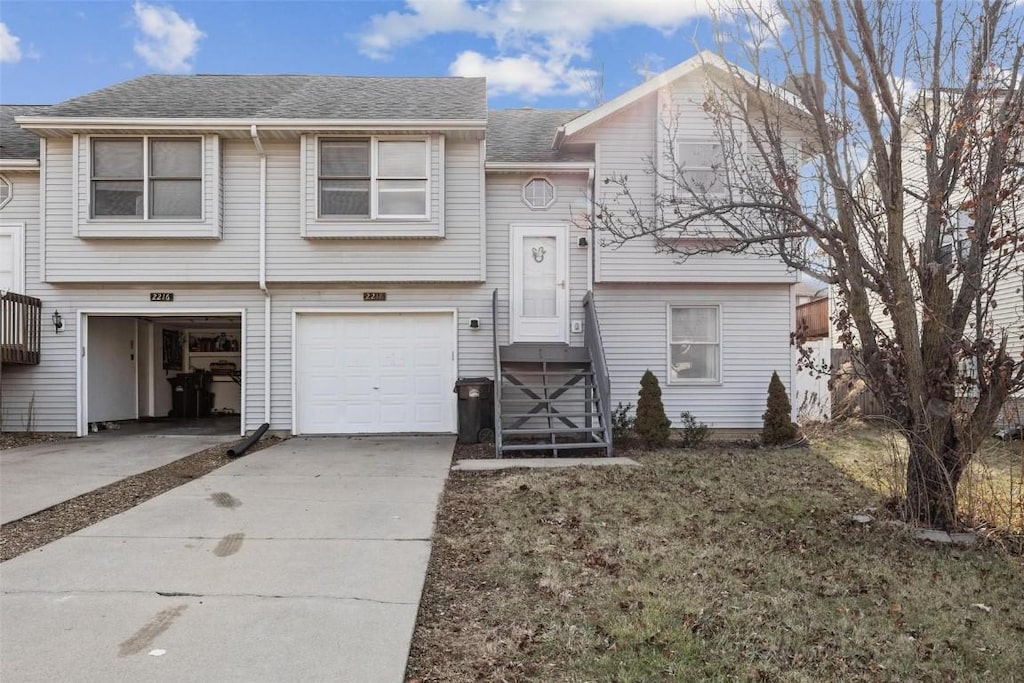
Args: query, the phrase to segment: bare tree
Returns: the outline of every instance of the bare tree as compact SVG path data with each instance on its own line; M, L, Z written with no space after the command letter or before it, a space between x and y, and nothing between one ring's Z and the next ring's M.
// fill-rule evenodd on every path
M1009 277L1018 285L1024 213L1024 92L1021 81L1024 41L1021 14L1005 1L906 3L896 0L796 0L775 5L751 0L738 11L718 17L719 30L732 38L720 51L733 59L716 65L721 77L710 80L703 106L713 120L719 145L714 163L699 170L677 151L672 113L662 116L664 148L648 161L657 191L640 196L624 175L605 178L594 225L609 243L643 239L681 258L706 253L744 253L775 259L834 286L840 304L834 313L840 343L856 354L859 374L909 441L905 512L913 522L950 528L958 524L956 494L959 480L1011 394L1024 387L1024 363L1007 348L1021 337L1020 320L997 323L994 314Z

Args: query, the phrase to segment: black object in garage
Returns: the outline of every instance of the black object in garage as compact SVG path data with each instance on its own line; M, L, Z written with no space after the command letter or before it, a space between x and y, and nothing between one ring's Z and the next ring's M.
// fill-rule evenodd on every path
M458 396L458 431L457 442L464 444L473 444L481 442L483 434L488 430L493 434L494 426L494 409L493 380L486 377L472 377L470 378L459 378L456 382L454 390Z
M205 370L197 370L191 373L180 374L174 377L169 377L168 380L172 387L172 417L184 418L210 417L213 405L213 395L210 389L212 378L211 373Z

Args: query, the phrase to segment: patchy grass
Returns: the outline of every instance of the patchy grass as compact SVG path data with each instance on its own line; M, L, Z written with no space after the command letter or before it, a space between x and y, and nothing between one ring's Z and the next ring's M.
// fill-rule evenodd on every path
M958 500L962 516L969 525L1001 533L1024 534L1024 441L1003 442L993 438L986 441L962 479L958 493ZM906 481L907 451L906 441L893 430L854 422L812 433L816 450L844 472L872 490L887 498L902 495Z
M674 681L741 680L774 681L1019 680L1024 667L1024 566L992 543L969 549L918 544L896 530L852 524L850 513L879 502L879 493L855 481L817 449L754 450L712 445L700 450L635 455L644 467L452 474L442 503L430 569L406 675L424 681Z

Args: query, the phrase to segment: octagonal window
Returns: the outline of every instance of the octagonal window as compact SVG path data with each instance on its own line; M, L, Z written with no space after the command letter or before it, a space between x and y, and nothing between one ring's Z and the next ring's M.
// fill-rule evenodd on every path
M525 184L523 191L523 197L526 204L532 208L546 208L554 202L555 196L554 186L546 178L533 178Z
M13 196L13 184L4 176L0 175L0 208L2 208L9 203Z

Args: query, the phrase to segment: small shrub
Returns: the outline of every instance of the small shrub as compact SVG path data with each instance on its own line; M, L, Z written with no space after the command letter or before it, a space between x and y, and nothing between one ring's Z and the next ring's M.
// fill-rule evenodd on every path
M616 408L611 411L611 423L612 435L614 440L620 441L628 437L633 431L635 423L635 418L632 414L633 408L633 403L624 404L620 401Z
M666 445L669 439L671 423L665 413L660 386L657 377L648 369L641 379L641 387L636 411L635 432L644 445L649 448L660 448Z
M763 416L762 443L767 446L773 446L785 444L793 441L798 436L798 426L791 420L792 406L784 385L776 372L773 372L768 390L767 409Z
M685 411L680 414L680 420L681 426L679 431L681 438L681 445L685 448L697 447L701 445L706 441L710 434L710 427L706 424L702 422L698 422L694 416L689 411Z

